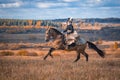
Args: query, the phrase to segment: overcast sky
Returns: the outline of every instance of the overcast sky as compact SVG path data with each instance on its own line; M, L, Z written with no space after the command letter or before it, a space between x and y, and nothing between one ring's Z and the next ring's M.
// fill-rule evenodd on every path
M23 19L53 19L66 18L70 17L77 18L100 18L115 17L119 17L120 19L120 0L0 0L0 18L6 18Z

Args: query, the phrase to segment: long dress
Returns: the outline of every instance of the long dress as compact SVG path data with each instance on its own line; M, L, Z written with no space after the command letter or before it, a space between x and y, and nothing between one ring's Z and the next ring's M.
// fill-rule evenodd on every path
M70 24L66 26L68 27L62 32L67 32L66 38L66 42L68 46L69 45L75 42L76 41L76 37L78 37L78 34L74 29L72 24Z

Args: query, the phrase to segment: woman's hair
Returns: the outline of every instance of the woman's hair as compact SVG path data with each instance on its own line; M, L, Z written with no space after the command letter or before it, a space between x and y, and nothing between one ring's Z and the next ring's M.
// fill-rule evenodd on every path
M72 17L70 18L68 18L67 22L68 22L72 23L73 19Z

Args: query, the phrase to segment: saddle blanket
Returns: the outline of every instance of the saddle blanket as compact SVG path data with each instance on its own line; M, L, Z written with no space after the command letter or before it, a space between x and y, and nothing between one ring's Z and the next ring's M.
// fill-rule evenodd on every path
M79 44L80 45L80 44L85 44L86 43L86 40L83 38L82 37L78 37L79 36L78 33L75 31L74 32L68 35L68 34L66 35L66 42L69 45L73 43L76 42L76 44ZM76 38L79 40L76 40ZM78 37L78 38L77 37Z

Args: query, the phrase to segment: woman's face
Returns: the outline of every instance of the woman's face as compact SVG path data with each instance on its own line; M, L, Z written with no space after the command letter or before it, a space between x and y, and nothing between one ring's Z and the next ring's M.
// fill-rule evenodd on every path
M69 25L73 23L71 21L67 21L66 24Z

